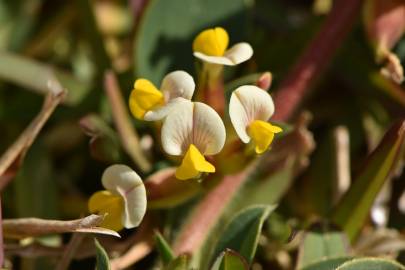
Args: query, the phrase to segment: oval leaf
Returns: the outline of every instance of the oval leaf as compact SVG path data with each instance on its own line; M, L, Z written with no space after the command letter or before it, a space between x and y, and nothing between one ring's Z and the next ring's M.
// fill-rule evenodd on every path
M99 242L98 243L97 239L94 239L95 244L96 248L96 261L97 261L96 265L96 269L99 270L111 270L108 256L106 252Z
M315 228L310 231L306 232L304 236L304 239L299 248L298 265L298 269L306 268L306 266L323 259L335 258L338 257L348 255L347 252L348 247L346 237L343 233L335 231L328 232L324 232L318 229L319 228Z
M334 270L342 264L352 259L353 258L347 257L343 257L339 258L336 258L323 260L306 266L307 267L302 268L302 270Z
M211 269L212 270L246 270L250 269L245 259L237 253L233 251L228 249L229 250L224 251L216 260L214 264Z
M335 269L337 270L404 270L405 268L404 266L394 261L378 258L363 258L359 259L355 259L347 262Z
M236 215L227 226L222 233L222 236L219 240L216 246L214 256L227 249L231 249L236 251L240 254L250 263L251 263L254 257L258 243L259 238L262 228L264 222L270 214L275 208L275 206L263 205L256 205L245 209L236 214Z

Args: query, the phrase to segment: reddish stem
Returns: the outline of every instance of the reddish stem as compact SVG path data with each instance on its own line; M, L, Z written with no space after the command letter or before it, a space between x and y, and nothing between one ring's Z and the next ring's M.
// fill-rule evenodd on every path
M342 43L355 21L360 10L363 0L340 0L334 2L335 4L319 32L312 40L307 48L287 76L282 82L274 98L276 110L272 119L278 121L285 121L289 119L296 110L299 104L303 99L319 74L323 71L330 62L335 52Z
M248 169L238 174L226 176L217 187L210 191L195 209L190 221L182 231L174 245L174 250L177 255L184 254L191 254L199 247L200 247L208 235L208 233L215 225L220 216L239 188L244 182L251 170Z

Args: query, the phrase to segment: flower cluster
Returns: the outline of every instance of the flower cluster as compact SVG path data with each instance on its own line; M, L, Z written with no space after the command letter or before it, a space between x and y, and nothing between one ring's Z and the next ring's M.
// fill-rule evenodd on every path
M151 82L143 78L136 80L129 99L129 106L132 113L137 119L149 121L162 121L161 136L162 147L167 154L181 157L181 163L176 172L176 177L181 180L200 178L202 174L215 172L214 160L211 156L218 154L226 144L226 126L220 116L222 114L221 105L215 107L212 103L218 104L218 100L211 102L212 98L203 98L209 96L224 96L223 89L208 87L219 83L211 82L205 82L205 87L200 85L199 90L206 93L197 95L197 101L191 101L195 90L195 83L192 77L184 71L174 71L165 76L158 90ZM271 96L264 90L252 85L238 87L232 94L229 105L229 116L232 124L237 134L244 143L253 142L257 155L264 152L269 148L275 133L282 132L281 128L267 122L274 112L274 106ZM203 70L208 73L213 69L217 71L224 65L235 65L250 59L253 54L251 46L247 43L238 43L228 49L229 37L227 31L220 27L203 31L194 39L193 46L194 56L202 61L205 68ZM219 76L211 76L207 75L213 80L218 80Z
M228 107L229 117L224 116L225 101L222 78L222 66L227 65L235 65L250 59L253 54L251 46L247 43L238 43L228 49L229 38L227 32L223 28L218 27L201 32L196 38L193 43L194 56L202 61L203 67L201 77L206 79L199 82L198 92L193 78L187 72L179 70L167 74L163 79L159 88L147 79L142 78L135 81L134 86L129 98L129 108L134 117L140 120L151 121L158 121L161 125L161 144L163 149L168 155L179 158L180 163L175 172L175 177L181 180L200 179L206 174L216 172L216 163L222 162L212 157L221 151L227 143L227 131L233 130L227 126L232 125L234 130L242 142L246 144L251 142L257 154L265 152L270 146L275 134L281 132L281 128L268 122L274 111L274 105L271 97L265 90L253 85L247 85L241 86L234 90L231 96ZM124 165L114 165L106 169L102 177L102 183L106 190L95 192L88 202L90 212L106 215L102 226L117 231L123 228L132 228L138 226L146 212L146 192L141 178L130 168ZM193 101L194 92L196 96Z

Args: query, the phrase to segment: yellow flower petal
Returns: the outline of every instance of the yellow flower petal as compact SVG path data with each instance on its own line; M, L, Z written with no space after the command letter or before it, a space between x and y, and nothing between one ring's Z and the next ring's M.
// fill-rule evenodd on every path
M164 104L164 98L162 93L149 81L145 79L138 79L135 83L129 99L129 106L132 113L135 117L142 120L146 112Z
M208 172L210 173L215 172L215 168L212 164L205 160L205 158L193 144L191 144L183 159L182 163L176 171L176 178L181 180L185 180L197 177L201 172Z
M122 230L123 226L121 219L122 219L122 214L124 210L124 205L123 200L120 195L115 195L108 191L104 190L103 191L99 191L93 194L90 198L88 202L88 207L90 212L93 213L102 215L107 214L104 219L101 225L102 227L117 231Z
M259 120L255 120L249 125L248 129L248 133L249 135L252 139L255 145L255 150L257 154L260 154L266 151L272 142L274 138L274 134L282 131L282 129L267 122Z
M212 29L208 29L203 31L194 39L193 46L193 52L199 52L205 54L209 56L223 56L228 46L229 38L228 34L224 28L218 27Z

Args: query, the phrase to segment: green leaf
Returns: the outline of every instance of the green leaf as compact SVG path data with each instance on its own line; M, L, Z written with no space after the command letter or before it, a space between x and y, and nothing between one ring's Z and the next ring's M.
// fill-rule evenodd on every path
M230 38L230 47L235 42L243 40L241 36L244 31L244 27L247 16L247 2L251 2L244 0L222 0L219 4L217 0L192 0L188 1L180 0L154 0L149 2L141 22L135 44L134 55L136 71L138 76L145 77L157 84L167 72L177 69L192 70L193 66L192 42L195 36L202 30L206 28L220 26L224 27L228 31Z
M184 255L181 255L170 263L165 270L187 270L188 268L188 264L189 260L188 256Z
M158 231L155 233L155 237L156 247L159 252L159 253L164 264L167 264L171 262L175 257L174 258L174 253L170 246L169 245L160 233Z
M237 253L229 249L221 253L221 255L217 258L212 267L211 270L246 270L250 269L245 259Z
M319 228L315 228L310 231L306 232L303 240L299 248L298 264L297 268L302 269L309 265L322 259L326 259L347 256L348 242L345 235L341 232L333 231L328 232L324 230L320 230Z
M394 261L384 259L380 258L361 258L359 259L355 259L347 262L339 266L336 270L404 270L405 268L404 266Z
M65 102L68 104L74 105L82 100L89 90L88 86L74 77L73 75L56 69L49 66L21 56L3 51L0 51L0 78L14 83L18 85L42 94L46 94L50 91L59 91L61 88L69 90Z
M96 269L99 270L111 270L108 256L105 250L97 240L98 239L94 239L96 250L96 259L97 263L96 264Z
M306 266L307 267L302 268L302 270L334 270L342 264L352 259L353 258L347 257L342 257L338 258L335 258L323 260Z
M351 240L357 235L363 224L376 197L384 183L395 168L399 158L399 154L403 145L405 136L405 121L400 121L392 126L380 143L366 161L364 168L357 177L347 193L337 206L333 216L334 222L342 227Z
M220 238L215 248L214 256L216 256L228 248L234 250L240 254L250 263L251 263L254 257L258 243L259 238L262 228L264 222L270 214L275 208L275 206L263 205L255 205L238 212L226 227L222 233Z

